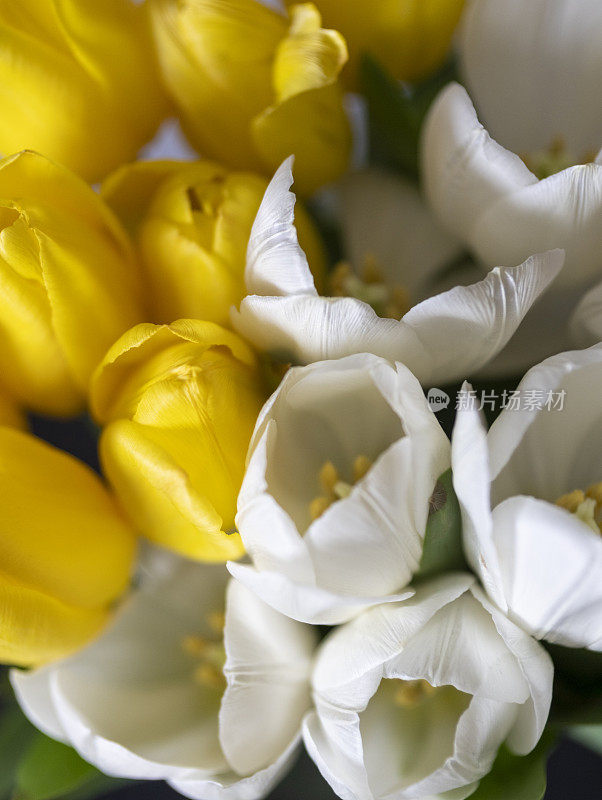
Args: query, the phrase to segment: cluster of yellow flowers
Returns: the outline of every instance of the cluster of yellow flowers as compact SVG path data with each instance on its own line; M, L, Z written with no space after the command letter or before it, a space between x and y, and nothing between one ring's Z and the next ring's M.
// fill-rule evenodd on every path
M0 0L0 289L0 456L2 515L0 539L0 661L23 665L39 664L73 651L98 631L130 580L137 533L197 561L224 561L242 555L242 543L234 528L234 512L250 435L268 390L257 355L229 326L229 309L243 298L245 253L251 227L270 175L285 156L295 153L297 189L303 196L343 174L350 158L351 135L343 91L357 86L359 53L375 51L397 78L415 79L431 70L445 55L462 6L461 0L289 3L279 11L255 0L35 0ZM25 411L68 417L87 408L101 427L101 463L113 493L83 464L26 433ZM190 142L204 159L197 162L133 161L164 118L176 113ZM296 214L301 241L316 277L323 269L322 243L303 209ZM99 192L88 184L102 180Z

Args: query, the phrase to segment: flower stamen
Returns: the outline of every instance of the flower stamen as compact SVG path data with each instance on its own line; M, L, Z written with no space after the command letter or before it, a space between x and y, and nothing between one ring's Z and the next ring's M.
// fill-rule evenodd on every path
M411 307L409 293L404 287L397 285L389 286L386 282L383 272L373 254L366 254L359 277L348 262L342 261L336 265L330 278L330 295L337 297L352 297L365 302L373 308L378 315L384 318L400 319Z
M364 455L358 455L354 460L352 466L353 483L349 483L341 479L338 470L331 461L326 461L319 471L318 478L322 493L314 498L310 503L309 510L312 522L317 519L334 503L349 496L355 484L364 477L373 463Z
M602 534L602 481L591 486L585 490L577 489L569 493L562 496L555 501L557 505L565 509L587 524L595 533Z
M557 136L551 142L548 147L533 153L521 155L522 160L533 174L540 179L545 179L576 164L585 164L593 162L597 154L593 152L584 153L580 159L575 160L568 149L566 142L562 136Z
M188 635L183 638L181 645L185 653L199 662L193 669L193 675L195 682L206 688L222 691L226 688L227 683L223 671L226 659L226 654L223 639L223 631L225 620L224 613L220 611L211 611L206 616L206 623L214 636Z
M408 681L404 680L399 681L399 686L396 688L394 696L394 703L398 706L406 709L415 708L435 693L437 689L424 679L412 680Z

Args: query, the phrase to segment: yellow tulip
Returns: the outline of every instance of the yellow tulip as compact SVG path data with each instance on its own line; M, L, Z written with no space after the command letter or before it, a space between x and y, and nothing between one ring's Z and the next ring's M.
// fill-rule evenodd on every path
M127 236L114 216L92 189L72 173L35 153L26 151L0 160L0 371L8 389L23 404L41 413L68 414L77 412L84 404L90 375L112 342L127 329L144 318L140 300L141 282Z
M0 610L0 662L26 666L37 665L65 655L83 645L100 630L108 620L114 603L127 587L135 553L135 536L120 514L112 498L93 472L75 459L28 434L0 426Z
M22 429L27 429L28 425L24 411L20 405L2 384L0 384L0 426L7 426Z
M0 153L6 154L27 148L37 150L67 166L88 180L98 180L121 163L133 159L141 146L151 138L158 124L167 112L168 102L158 77L147 7L123 0L0 0Z
M230 306L238 305L246 293L244 277L247 244L253 223L268 182L266 178L251 173L231 171L210 160L191 163L172 161L148 161L124 166L106 180L101 194L131 233L138 247L141 262L145 272L145 285L152 311L151 318L156 322L168 323L175 319L195 318L230 326ZM296 206L296 223L300 239L318 281L325 269L325 257L319 237L302 205Z
M397 79L412 82L425 78L439 67L448 53L452 37L462 12L465 0L314 0L326 24L341 31L346 38L349 49L349 65L345 72L345 78L350 88L356 89L358 85L358 67L362 55L368 53L374 57ZM286 5L292 5L292 0L285 0Z
M289 19L256 0L150 0L158 52L166 84L180 112L187 135L200 152L238 169L250 169L270 174L290 154L296 155L297 191L306 194L341 175L347 166L351 142L349 125L343 106L338 78L347 58L346 41L335 31L322 29L319 13L311 2L291 7Z
M140 324L115 343L99 366L91 384L92 411L99 422L106 425L99 442L102 466L122 505L140 531L152 541L188 557L203 561L224 561L241 556L244 548L234 528L237 495L242 481L247 448L256 419L265 397L255 357L245 343L235 334L211 322L184 319L169 325Z

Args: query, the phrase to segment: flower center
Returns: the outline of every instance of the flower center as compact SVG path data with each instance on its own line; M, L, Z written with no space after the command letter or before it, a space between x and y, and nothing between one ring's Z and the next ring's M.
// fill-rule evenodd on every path
M545 179L576 164L584 164L593 162L596 157L596 153L592 152L584 153L581 158L575 161L568 149L563 137L559 136L552 141L548 147L530 154L523 154L521 157L528 168L540 179Z
M422 679L418 680L402 680L398 681L398 686L396 687L393 699L395 704L401 708L412 709L420 705L427 699L431 697L437 692L437 688L432 686L428 681Z
M596 533L602 534L602 481L591 486L583 492L580 488L562 496L555 501L557 505L567 510L583 521Z
M341 479L339 472L331 461L327 461L320 470L318 477L322 493L314 498L310 503L310 515L312 522L319 518L332 504L350 495L354 484L363 478L371 467L372 463L365 455L358 455L353 462L352 468L353 482L349 483Z
M197 663L193 671L194 680L200 685L206 688L222 691L226 688L226 679L223 671L226 659L223 637L223 632L225 620L223 612L213 611L206 615L206 620L211 633L207 636L193 635L186 635L182 641L182 648L186 654L194 658Z
M330 277L329 283L330 295L337 297L352 297L369 304L380 317L387 318L400 319L411 307L409 292L400 285L390 286L386 283L382 269L373 255L365 254L360 277L355 273L349 263L344 261L337 263Z

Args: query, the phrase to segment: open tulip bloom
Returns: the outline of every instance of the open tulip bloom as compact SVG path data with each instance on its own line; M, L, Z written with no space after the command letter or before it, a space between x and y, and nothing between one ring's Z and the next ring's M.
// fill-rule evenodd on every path
M563 398L564 410L557 412L544 405L540 410L506 408L487 433L479 414L469 406L459 411L452 439L453 482L462 508L466 555L492 601L517 624L537 638L570 647L602 651L602 508L600 398L602 387L602 344L586 350L562 354L548 359L527 374L517 390L523 398L552 395Z

